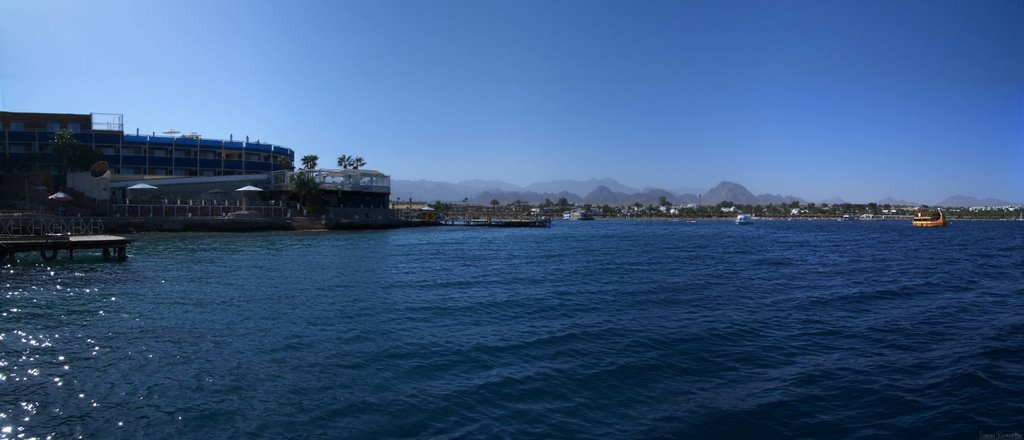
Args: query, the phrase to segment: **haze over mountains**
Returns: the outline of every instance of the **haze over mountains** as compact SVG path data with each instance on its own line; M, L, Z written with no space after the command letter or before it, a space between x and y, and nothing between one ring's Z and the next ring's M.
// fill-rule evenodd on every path
M555 202L564 197L569 203L618 206L639 203L646 205L659 203L661 196L676 205L699 203L703 205L713 205L725 201L741 204L776 204L789 203L793 201L827 203L832 204L849 202L839 198L820 200L806 200L794 195L763 194L755 195L740 184L724 181L710 189L682 188L671 190L656 188L639 189L622 184L613 178L584 180L558 180L520 186L501 181L473 180L455 183L433 181L392 179L392 198L405 200L459 202L478 204L488 204L495 199L504 204L519 200L535 204L543 203L546 199ZM940 206L1002 206L1012 204L1003 200L956 195L936 204ZM875 202L879 204L904 205L918 205L919 202L886 198L878 201L858 201L849 203L862 203Z

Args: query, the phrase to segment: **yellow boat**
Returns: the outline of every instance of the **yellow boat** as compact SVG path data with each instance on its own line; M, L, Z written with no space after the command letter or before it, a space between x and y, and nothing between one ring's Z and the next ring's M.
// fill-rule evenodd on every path
M947 226L948 223L941 210L938 210L937 215L929 212L918 212L912 220L912 225L915 227L938 227Z

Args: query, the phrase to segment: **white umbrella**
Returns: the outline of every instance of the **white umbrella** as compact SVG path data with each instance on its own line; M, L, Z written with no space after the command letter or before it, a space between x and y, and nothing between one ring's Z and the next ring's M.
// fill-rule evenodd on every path
M61 191L57 191L59 192L53 194L48 197L48 199L58 201L60 204L60 213L63 217L64 210L63 205L64 202L73 200L71 196Z
M136 184L126 188L126 190L152 189L156 189L157 187L144 183L140 183ZM130 191L129 193L126 193L126 203L130 203L128 195L130 195Z
M73 198L67 194L61 191L58 191L47 198L53 200L60 202L64 202L73 200Z
M264 191L260 188L250 185L248 185L241 188L236 189L235 191L242 192L260 192ZM246 206L246 198L243 194L243 210L245 210Z

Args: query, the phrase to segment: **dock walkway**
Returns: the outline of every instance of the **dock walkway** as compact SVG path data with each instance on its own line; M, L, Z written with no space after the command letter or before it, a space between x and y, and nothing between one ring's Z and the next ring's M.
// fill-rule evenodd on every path
M75 250L100 249L104 257L116 256L119 260L127 259L126 248L132 241L123 237L107 235L85 235L75 236L59 235L27 236L7 235L0 237L0 260L14 257L16 253L38 251L43 259L49 261L56 259L59 251L66 251L69 259L73 259Z
M444 219L440 223L447 226L478 226L501 227L550 227L552 221L546 218L536 219Z

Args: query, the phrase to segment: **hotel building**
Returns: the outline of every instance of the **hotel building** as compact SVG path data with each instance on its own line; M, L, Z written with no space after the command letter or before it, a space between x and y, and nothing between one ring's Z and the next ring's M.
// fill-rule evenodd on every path
M22 169L33 168L49 170L53 175L62 172L62 159L53 150L51 143L55 132L62 129L70 130L78 142L102 153L102 160L108 162L113 175L200 177L224 176L268 173L282 169L280 162L284 158L294 163L294 151L289 148L257 141L204 139L197 135L174 136L175 132L164 136L140 134L126 134L123 130L123 116L119 114L68 114L0 112L0 156L6 169Z

